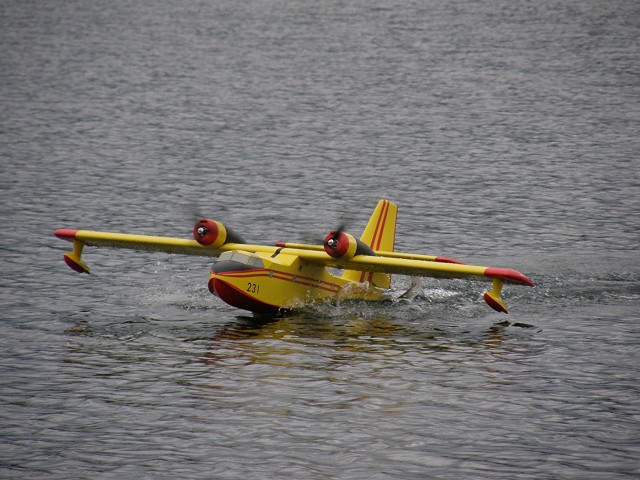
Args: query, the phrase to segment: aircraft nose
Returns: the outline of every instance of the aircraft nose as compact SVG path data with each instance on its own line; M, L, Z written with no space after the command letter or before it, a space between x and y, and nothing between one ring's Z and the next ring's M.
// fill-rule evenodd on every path
M208 288L210 292L214 295L218 296L218 295L215 288L215 278L213 277L212 276L209 280L208 284Z

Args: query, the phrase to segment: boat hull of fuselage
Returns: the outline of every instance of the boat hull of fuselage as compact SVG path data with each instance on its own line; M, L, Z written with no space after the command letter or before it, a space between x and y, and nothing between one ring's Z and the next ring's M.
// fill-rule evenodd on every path
M231 261L216 262L211 269L208 287L211 292L229 305L260 314L280 314L295 310L311 303L336 301L342 299L380 300L383 291L368 285L356 284L331 274L323 267L312 265L305 266L297 265L280 265L273 263L264 268L252 268L246 265Z

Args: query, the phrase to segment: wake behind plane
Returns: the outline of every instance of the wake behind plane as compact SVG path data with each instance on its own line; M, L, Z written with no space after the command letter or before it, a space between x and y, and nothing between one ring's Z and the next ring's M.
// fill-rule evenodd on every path
M271 245L251 244L220 222L208 219L199 220L193 228L193 239L81 230L61 229L55 232L55 236L73 243L73 250L63 256L67 265L77 272L90 273L89 268L81 258L85 246L105 247L202 256L216 258L210 270L208 287L211 292L229 305L258 314L275 315L297 310L310 303L344 300L380 300L385 290L391 289L391 275L396 274L422 277L478 279L491 282L491 289L484 292L484 299L489 306L499 312L509 313L501 295L504 283L534 286L532 281L521 273L511 269L470 265L445 257L395 252L394 248L398 207L389 200L382 199L378 203L361 236L357 238L341 229L333 230L327 234L322 245L280 242ZM329 268L342 269L342 274L333 274Z

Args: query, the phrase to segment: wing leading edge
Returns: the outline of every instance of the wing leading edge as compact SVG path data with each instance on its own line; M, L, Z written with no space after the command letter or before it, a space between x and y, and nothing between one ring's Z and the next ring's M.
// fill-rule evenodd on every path
M376 252L379 256L358 255L348 260L341 260L331 257L318 247L312 250L307 248L297 248L301 244L280 244L275 246L229 243L217 248L201 245L196 240L156 236L82 230L60 229L55 232L55 236L68 241L89 246L139 250L210 257L215 257L224 251L239 250L256 253L261 252L276 254L282 251L298 256L304 260L329 266L353 270L439 278L464 278L475 277L487 279L498 278L509 283L529 286L533 286L532 281L518 271L510 269L470 265L443 261L441 257L395 252Z
M310 250L287 249L287 253L296 255L305 260L335 267L361 271L388 273L415 276L421 276L437 278L467 278L474 277L487 280L499 279L506 282L521 285L534 286L533 282L521 273L511 269L472 265L457 263L448 263L435 260L433 256L434 260L412 259L412 254L404 254L397 252L393 252L393 256L385 256L385 252L377 252L379 256L358 255L348 260L339 260L331 257L323 252ZM409 257L405 259L402 255Z

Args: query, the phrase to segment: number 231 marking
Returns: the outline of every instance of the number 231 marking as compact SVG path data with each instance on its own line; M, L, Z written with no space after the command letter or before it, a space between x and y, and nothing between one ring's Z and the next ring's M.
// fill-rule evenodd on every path
M252 283L248 283L248 285L246 291L250 293L257 294L259 294L260 287L258 284Z

